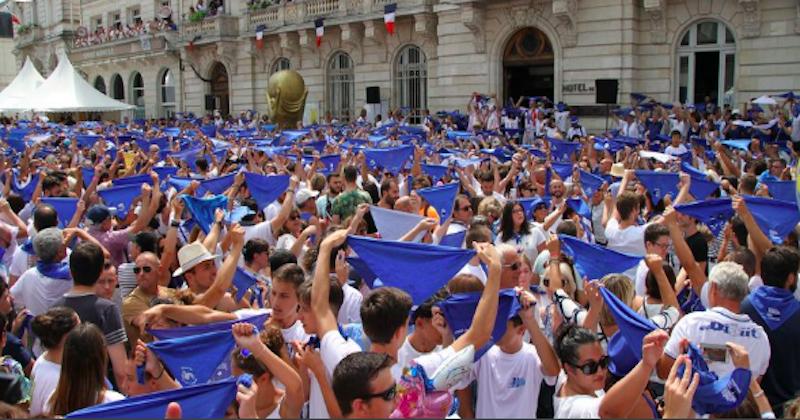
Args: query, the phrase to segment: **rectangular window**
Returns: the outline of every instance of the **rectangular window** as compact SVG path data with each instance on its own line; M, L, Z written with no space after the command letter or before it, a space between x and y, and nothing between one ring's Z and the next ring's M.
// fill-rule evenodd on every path
M129 9L128 10L128 24L133 25L138 24L141 20L141 9L137 6Z
M725 57L724 87L724 92L727 92L733 88L734 84L735 54L726 54Z
M681 103L686 103L687 99L689 95L689 72L690 68L689 61L689 56L679 56L679 73L678 77L679 81L678 86L679 86L678 99Z
M92 18L92 25L91 29L93 30L97 30L97 29L102 27L103 26L102 17L100 16L96 16Z
M715 22L703 22L697 25L697 45L712 44L717 44L718 28L718 24Z

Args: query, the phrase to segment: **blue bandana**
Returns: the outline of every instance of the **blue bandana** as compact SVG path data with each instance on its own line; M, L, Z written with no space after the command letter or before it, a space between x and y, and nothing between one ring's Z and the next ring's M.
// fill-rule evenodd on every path
M750 302L772 332L776 330L795 314L800 307L800 302L796 300L792 292L785 289L768 286L761 286L749 295Z
M37 269L43 276L55 279L68 281L72 280L71 274L69 268L69 264L65 262L47 263L40 261L35 264Z

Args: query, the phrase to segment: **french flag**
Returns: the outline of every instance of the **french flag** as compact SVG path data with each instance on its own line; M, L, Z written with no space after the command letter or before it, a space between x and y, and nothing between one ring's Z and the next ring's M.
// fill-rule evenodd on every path
M387 31L390 35L394 34L395 28L395 22L397 4L395 3L385 5L384 10L384 20L386 27Z
M324 20L321 18L315 20L316 40L316 45L318 48L321 46L322 38L324 34Z
M264 31L266 30L266 26L262 24L257 26L256 31L255 39L256 43L256 47L259 49L262 49L264 45Z

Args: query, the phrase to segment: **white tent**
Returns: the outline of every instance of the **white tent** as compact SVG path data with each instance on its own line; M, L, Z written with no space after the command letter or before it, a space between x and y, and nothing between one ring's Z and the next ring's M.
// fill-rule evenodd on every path
M11 112L16 112L28 110L22 105L45 80L37 70L29 58L26 58L24 65L12 82L0 93L0 111Z
M74 68L66 56L62 52L57 66L53 72L29 98L25 104L26 108L36 111L55 112L103 112L133 109L134 106L113 99L100 92L90 85Z

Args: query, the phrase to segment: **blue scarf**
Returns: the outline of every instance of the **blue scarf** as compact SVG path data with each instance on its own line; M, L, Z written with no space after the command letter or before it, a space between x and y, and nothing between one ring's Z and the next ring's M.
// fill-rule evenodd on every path
M769 328L771 330L776 330L795 314L800 307L800 302L796 300L792 292L785 289L768 286L761 286L749 295L750 302Z
M34 251L32 239L28 238L21 246L21 249L26 253L32 256L35 256L35 251Z
M690 286L686 286L678 295L677 297L682 311L686 314L693 312L705 311L705 309L700 298L694 291Z
M62 280L71 281L72 279L69 267L69 264L65 262L47 263L39 261L35 264L37 269L43 276L55 279Z

